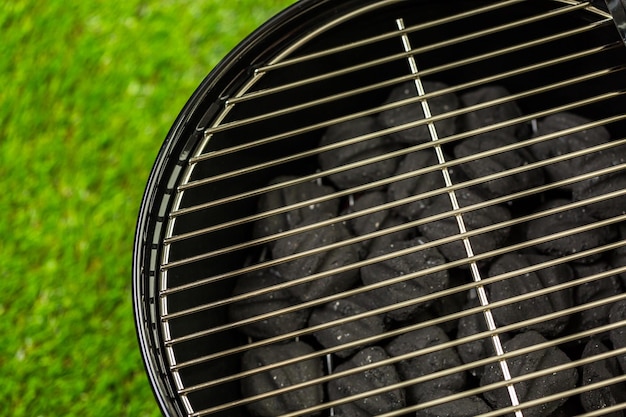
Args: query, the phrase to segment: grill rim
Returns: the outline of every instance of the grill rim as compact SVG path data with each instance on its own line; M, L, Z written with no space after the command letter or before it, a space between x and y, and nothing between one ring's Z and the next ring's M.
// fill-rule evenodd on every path
M168 180L165 184L171 184L191 156L191 151L202 138L206 124L218 110L216 104L232 91L234 81L245 75L249 64L273 53L279 44L288 42L288 34L293 30L304 30L316 21L308 17L322 14L324 7L333 0L300 0L270 18L247 36L222 58L201 82L180 111L164 140L153 163L138 210L133 246L131 273L132 285L131 292L136 335L145 372L160 410L167 417L174 417L188 414L182 398L176 394L176 384L168 366L164 362L165 345L162 331L156 282L161 256L162 247L158 245L165 235L166 220L163 215L173 204L174 187L164 187L164 180Z

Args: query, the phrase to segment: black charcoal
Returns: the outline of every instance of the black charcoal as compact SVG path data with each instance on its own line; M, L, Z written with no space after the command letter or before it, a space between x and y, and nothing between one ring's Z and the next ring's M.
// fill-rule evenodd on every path
M534 162L534 158L525 148L518 148L481 158L474 158L470 161L460 164L461 169L471 179L478 179L490 175L503 173L509 170L519 168ZM544 176L542 168L538 168L482 182L480 186L489 196L497 197L544 185ZM454 154L456 158L471 157L481 152L490 151L509 145L515 144L517 140L513 135L498 131L493 133L483 134L466 139L454 147Z
M390 209L380 209L374 212L354 218L349 221L348 225L355 236L362 236L392 227L400 225L403 221L396 217ZM380 207L387 202L387 194L383 191L373 191L357 197L354 203L346 213L355 213L364 210ZM413 231L410 227L405 229L376 237L363 242L364 250L373 245L378 248L387 246L391 243L398 240L405 240L410 238Z
M418 195L445 187L445 183L443 175L440 170L435 170L423 174L394 182L388 186L388 195L390 201L396 201ZM399 165L395 175L399 175L430 167L439 163L436 155L434 149L425 149L406 155ZM417 219L432 200L432 197L428 198L424 198L394 207L394 211L406 218L411 219Z
M402 380L409 380L430 375L436 372L452 369L462 363L456 351L453 347L438 349L430 353L418 354L420 350L430 348L448 342L449 338L443 330L436 326L431 326L400 335L389 342L385 348L391 357L395 357L414 352L418 355L409 359L403 359L397 363L397 368ZM436 398L438 393L444 390L458 392L465 388L468 375L463 371L457 371L445 376L417 383L406 388L407 400L411 403L418 403Z
M270 236L291 229L297 224L311 217L316 217L324 213L337 214L339 207L339 199L331 198L322 202L312 204L260 219L254 224L254 233L256 237ZM314 182L303 182L268 192L260 197L258 204L258 209L260 213L288 206L312 199L329 195L335 192L332 187L321 185ZM297 179L295 176L281 176L271 180L270 185L278 184Z
M603 126L599 126L575 132L563 134L555 138L537 143L531 146L531 151L538 160L543 160L590 148L610 141L610 133ZM533 136L537 137L550 134L555 134L566 129L575 128L592 120L569 112L562 112L545 117L537 122L537 130ZM551 181L558 181L570 178L590 171L586 166L587 158L582 156L547 165L543 168ZM571 189L571 184L562 188Z
M622 293L623 289L619 277L612 274L600 278L580 285L575 288L575 301L576 305L581 306L588 303L605 299ZM586 330L598 327L608 323L612 303L606 303L597 307L581 311L575 323L578 330ZM593 264L587 265L577 265L573 264L572 266L577 277L583 278L605 273L612 270L611 266L602 260Z
M381 156L398 149L398 145L385 136L377 136L370 139L362 140L352 144L323 152L318 156L320 167L325 171L370 158ZM396 169L398 159L392 157L329 175L328 179L340 189L347 189L390 177ZM331 126L327 129L320 142L320 146L330 145L361 136L371 134L382 129L374 117L363 117L358 119L351 120Z
M459 356L463 362L467 364L490 357L496 354L493 342L490 336L484 336L483 338L462 344L458 345L457 349ZM457 339L459 339L487 331L488 329L485 315L482 312L462 317L458 322ZM469 370L472 375L479 378L483 375L484 366L478 366ZM473 308L480 305L478 298L474 297L469 300L466 305L466 309ZM499 333L498 336L502 343L510 339L509 333Z
M331 348L381 334L385 329L382 316L377 315L369 315L369 316L350 321L328 328L315 331L313 334L319 343L326 348ZM351 316L367 313L368 309L358 303L359 298L352 298L341 299L327 303L313 310L309 320L309 327L321 325L337 320L349 320ZM364 343L354 347L335 352L337 356L344 358L363 348L367 345Z
M248 397L266 393L323 377L323 362L318 358L304 360L300 360L290 364L261 372L242 378L241 387L243 396ZM316 384L250 403L248 407L250 412L258 416L271 417L315 406L323 402L323 390L321 384ZM273 345L247 350L242 357L242 371L247 371L256 369L260 367L277 363L313 353L315 349L303 342L298 341L277 345Z
M506 207L498 205L492 205L470 211L462 215L464 228L469 232L510 220L512 216ZM510 231L510 227L501 227L468 238L474 255L478 255L501 247L507 239ZM421 233L431 241L453 236L460 234L459 221L454 215L439 220L423 224L418 227ZM459 239L452 242L437 247L450 262L469 257L463 240ZM430 205L423 211L423 217L432 216L453 210L449 194L443 194L436 197ZM481 193L468 189L461 189L454 192L460 209L475 204L483 203L486 199Z
M578 373L575 367L548 373L548 374L514 384L515 390L520 403L532 400L539 399L575 388L578 380ZM508 367L512 378L553 367L571 363L570 358L556 346L546 348L507 359ZM539 332L530 331L517 335L503 345L504 352L511 352L520 349L538 345L547 341ZM567 397L563 396L563 398L524 409L523 413L525 417L545 417L550 415L566 402ZM511 400L506 387L484 392L485 399L496 409L507 407L511 405ZM487 366L479 384L483 386L502 381L504 377L499 363L495 362Z
M383 230L394 227L399 227L399 230L379 236L371 240L369 246L369 253L371 253L383 250L392 246L397 242L411 240L416 237L416 229L411 227L404 227L406 221L399 217L391 216L387 221Z
M556 257L561 257L577 253L610 243L616 238L615 229L609 226L592 228L578 233L573 232L559 238L545 241L536 245L536 249L545 254ZM529 221L527 228L527 239L531 240L550 236L557 233L570 231L575 228L590 225L596 222L582 206L565 210ZM550 200L538 208L538 212L554 209L571 203L570 200L560 198ZM596 254L577 259L576 262L581 263L592 262L600 258L601 254Z
M449 317L450 316L454 317L458 313L465 310L468 295L468 291L459 291L448 294L439 296L433 303L428 310L433 318ZM449 279L449 288L454 288L467 284L472 281L469 271L456 268L448 269ZM449 335L456 333L458 325L458 319L454 318L437 324Z
M392 364L380 366L361 372L333 379L328 384L328 398L332 401L386 387L401 382L396 369ZM339 415L351 416L376 415L389 412L403 408L406 404L404 391L400 389L392 389L382 393L355 400L346 408L355 407L368 414L360 414L354 410L341 411ZM337 367L334 372L337 373L376 363L389 358L385 350L378 346L374 346L365 348Z
M421 102L415 102L381 112L378 119L383 126L391 128L422 120L425 118ZM399 142L411 145L423 143L433 140L426 123L417 126L401 130L389 135ZM432 116L440 116L459 108L459 98L452 93L444 93L433 97L427 100L428 107ZM384 104L393 103L402 100L418 97L418 92L415 81L411 80L399 85L393 89ZM456 131L456 117L446 117L434 123L439 138L450 136ZM423 81L423 88L426 93L432 93L447 88L446 84L439 82Z
M527 294L571 281L573 277L573 272L567 264L560 264L547 269L527 272L494 282L486 286L490 302L495 302L507 300L513 297ZM498 326L504 326L562 311L573 306L573 290L569 288L516 302L492 309L493 315ZM526 255L519 253L509 253L499 257L490 265L488 273L489 277L494 277L531 267L533 264L548 260L551 258L535 256L532 260ZM554 337L562 333L569 321L569 315L554 319L541 322L522 327L517 331L535 330L547 337Z
M626 300L622 300L613 304L609 313L609 322L612 324L621 322L625 322L622 326L610 331L610 340L614 349L621 349L626 348ZM626 354L622 354L617 357L619 363L621 367L622 372L626 374Z
M279 289L274 291L249 298L231 304L229 308L229 319L234 322L249 319L256 316L276 311L296 305L298 301L285 290ZM273 314L272 317L252 322L239 328L243 333L254 338L267 338L294 331L305 327L311 310L304 308L300 308L294 311L283 314ZM284 281L272 270L265 269L240 276L233 291L233 296L244 294L282 283Z
M599 175L572 185L572 195L574 200L579 201L587 200L593 198L607 195L614 192L618 192L626 188L626 172L622 170L608 174ZM626 163L626 146L622 145L607 150L594 152L581 158L584 161L580 164L585 168L578 174L602 170ZM610 198L606 197L597 202L591 203L585 207L591 216L600 219L606 219L624 214L626 211L626 194L621 194Z
M439 405L417 411L414 417L474 417L492 411L491 407L479 396L473 395L474 396L464 397L456 400L448 401ZM457 393L453 391L444 390L436 393L437 397L433 399L443 398Z
M357 406L352 403L346 403L333 407L333 416L340 417L372 417L373 415Z
M359 260L358 249L357 245L345 245L334 249L326 250L277 264L275 269L283 280L290 281L353 264ZM334 223L333 224L304 232L277 240L272 248L272 254L274 258L279 258L296 255L302 252L319 248L349 239L351 235L344 223ZM290 287L288 291L299 300L306 301L338 293L352 287L359 279L359 269L355 268L318 278L309 282ZM308 219L296 226L307 226L322 220L327 220L333 217L329 215L318 219Z
M626 402L626 383L607 383L607 386L583 392L580 395L580 400L584 409L589 412L603 409L618 404ZM615 377L621 376L622 372L615 356L614 356L582 365L582 385L584 386L605 381ZM600 340L592 339L586 345L582 354L582 359L589 358L609 352L609 350ZM624 413L620 410L609 414L602 414L611 417L623 417Z
M467 131L478 129L514 119L522 115L522 113L516 102L509 100L478 109L470 111L460 117L462 128ZM506 98L510 96L510 92L502 86L498 85L488 85L470 91L460 96L461 103L466 107L477 105L495 100ZM518 124L513 125L500 128L497 132L501 132L514 137L524 126Z
M361 267L361 281L366 285L376 284L408 274L441 266L446 261L436 248L417 249L421 245L428 241L421 236L408 241L397 242L383 249L370 253L368 260L381 256L393 254L393 252L412 248L416 248L413 252ZM447 288L449 284L448 273L446 269L420 276L384 286L370 291L375 302L380 308L415 299ZM427 307L432 303L422 302L387 312L386 316L394 320L403 321L413 316L422 309Z

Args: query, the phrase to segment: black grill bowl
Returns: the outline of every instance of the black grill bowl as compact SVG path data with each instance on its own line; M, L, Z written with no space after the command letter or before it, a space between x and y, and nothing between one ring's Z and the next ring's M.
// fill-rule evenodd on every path
M266 23L233 49L199 86L176 119L161 148L146 186L136 230L133 264L133 290L135 317L140 347L149 378L162 412L168 416L212 415L245 417L249 413L242 403L239 380L229 377L240 372L240 358L250 340L229 324L228 307L236 278L244 271L269 260L263 241L254 244L253 229L259 199L273 179L284 174L327 185L325 173L318 174L318 144L328 126L366 114L375 115L393 87L407 81L439 81L449 86L456 95L491 83L506 87L525 118L519 122L530 129L545 116L567 110L605 127L616 144L625 136L626 80L626 51L610 15L602 2L557 1L506 1L454 0L442 2L412 0L358 1L301 0ZM338 191L343 209L366 190L367 183L363 189ZM546 193L523 197L524 207L538 206ZM441 138L443 145L425 144L423 148L439 146L449 156L456 140ZM603 221L616 230L623 221L622 214ZM619 239L614 239L611 251L619 247ZM408 65L414 57L418 72ZM415 409L407 409L405 415L415 415ZM523 237L506 244L519 244ZM532 212L524 208L520 216ZM318 411L329 416L329 409ZM223 377L228 382L214 383Z

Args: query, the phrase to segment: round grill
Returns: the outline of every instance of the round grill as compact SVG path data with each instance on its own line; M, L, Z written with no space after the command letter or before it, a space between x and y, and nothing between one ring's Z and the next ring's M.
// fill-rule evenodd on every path
M625 119L626 55L620 34L622 2L544 1L303 1L274 18L236 48L205 80L183 110L162 147L147 186L136 235L133 283L138 334L150 381L164 414L173 416L321 415L358 416L622 416L626 407L626 225Z

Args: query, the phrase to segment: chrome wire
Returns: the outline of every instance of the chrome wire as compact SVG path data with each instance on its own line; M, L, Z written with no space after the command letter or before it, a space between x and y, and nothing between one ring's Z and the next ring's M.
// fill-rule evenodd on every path
M422 47L416 48L413 50L415 54L419 54L453 45L482 37L543 20L548 17L552 17L565 13L587 8L590 3L584 2L575 5L561 8L532 17L506 24L496 26L486 29L438 42L434 42ZM291 83L286 83L276 87L252 92L237 97L229 100L229 104L233 104L252 99L289 90L301 86L311 84L318 81L330 79L343 74L352 73L362 69L374 67L380 64L408 57L406 52L385 57L378 60L374 60L304 79ZM605 20L593 23L588 26L569 32L567 36L593 29L596 25L613 24L609 18ZM531 45L537 43L545 43L558 38L547 37L536 41L527 41L525 45Z
M320 221L313 224L278 233L263 240L265 243L289 236L308 231L355 218L360 216L395 207L408 203L432 197L446 192L470 187L481 183L487 179L499 179L515 173L523 172L553 163L559 162L591 153L593 149L597 150L608 149L624 144L625 138L621 140L548 159L486 176L479 179L460 182L444 189L437 189L417 195L385 204L377 207L339 216L325 221ZM303 256L320 252L332 248L336 245L344 246L390 233L390 232L402 230L439 220L458 214L510 201L591 178L616 172L626 168L625 163L571 177L567 179L495 198L454 210L447 211L434 215L407 222L395 228L389 228L343 241L336 244L322 246L318 248L312 249ZM220 254L221 250L212 251L168 263L161 266L162 270L170 269L207 259ZM259 267L246 267L251 269L238 270L238 274L248 272L279 263L283 263L282 259L291 260L295 258L278 258L282 260L267 261ZM299 203L288 206L292 209L299 207L305 207L311 204L316 204L318 200L307 200L310 204L303 205ZM290 211L282 209L268 211L264 217ZM162 294L174 292L178 288L189 288L181 286L170 288ZM209 232L206 230L202 230L201 235ZM187 284L190 285L202 285L198 280L198 284Z
M395 309L402 308L430 301L475 289L476 283L470 282L390 306L382 307L342 319L326 323L259 341L251 342L246 345L246 350L296 338L321 330L386 313ZM626 246L626 240L614 243L606 245L537 264L507 273L483 279L485 285L491 284L524 274L538 271L542 269L562 265L568 262L579 260L585 257ZM579 285L619 273L624 272L624 267L620 267L594 275L590 278L581 278L530 293L514 297L506 301L493 302L494 306L503 306ZM299 309L294 306L246 319L207 329L202 337L209 336L260 320L270 318L280 314L285 314ZM435 319L413 326L409 326L410 330L436 325L477 313L482 312L482 305L474 308ZM205 357L199 362L194 360L178 364L171 369L177 369L229 355L239 353L241 348L237 347L227 351L217 352L212 355ZM332 353L355 346L364 341L363 340L350 344L344 344L340 347L331 349L328 353ZM376 336L368 342L381 340L390 336L397 335L395 331L391 334L387 333L383 336ZM300 305L300 308L309 308L318 304L311 301ZM407 328L403 328L402 333L408 332Z
M203 410L203 415L232 408L263 399L326 382L330 380L360 373L383 366L435 352L489 336L491 332L482 333L462 338L383 360L374 363L353 368L337 373L254 396L226 403L209 410ZM626 353L626 347L616 350L571 362L567 364L551 367L512 378L511 381L503 381L464 391L460 393L447 396L410 407L406 407L395 412L380 415L389 416L401 415L407 412L427 408L447 402L503 387L510 383L515 383L525 381L599 360L616 356ZM499 357L490 357L482 360L472 362L423 376L344 398L284 415L283 417L300 415L314 412L374 395L442 377L461 371L496 362ZM503 357L507 359L538 351L591 335L626 325L626 320L602 326L583 332L558 338L539 344L504 353ZM626 294L611 297L611 301L622 300L626 299ZM479 334L483 337L476 338ZM626 379L626 374L622 378Z
M476 255L471 259L467 258L449 262L445 264L407 274L375 284L373 284L330 296L314 300L315 305L364 292L368 290L375 289L416 278L455 267L465 265L472 261L479 261L524 248L531 247L544 242L611 225L626 220L626 214L571 229L570 230L529 240ZM382 255L369 259L350 264L344 267L339 267L331 271L326 271L310 275L281 284L265 287L258 290L227 298L177 313L179 317L200 311L223 306L229 304L290 287L296 285L313 281L322 277L352 269L358 268L430 248L469 236L469 233L452 236L448 238L426 243L416 248L414 247L394 252L393 255ZM166 341L166 346L201 337L212 332L207 329L199 332ZM471 236L495 229L490 226L472 231ZM621 195L626 194L626 190L620 190ZM168 320L164 315L163 320ZM166 317L172 317L172 313Z

